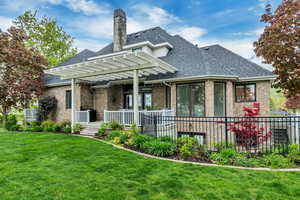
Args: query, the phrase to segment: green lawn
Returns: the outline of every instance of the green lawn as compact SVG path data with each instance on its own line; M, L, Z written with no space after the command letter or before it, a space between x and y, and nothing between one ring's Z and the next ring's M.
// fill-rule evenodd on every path
M188 164L182 164L146 158L126 151L120 150L96 140L71 135L38 133L0 133L0 199L30 200L55 199L78 199L82 200L95 199L127 200L136 199L174 200L181 199L191 200L196 199L265 199L270 200L285 199L300 199L300 173L292 172L267 172L231 169L216 167L207 167Z

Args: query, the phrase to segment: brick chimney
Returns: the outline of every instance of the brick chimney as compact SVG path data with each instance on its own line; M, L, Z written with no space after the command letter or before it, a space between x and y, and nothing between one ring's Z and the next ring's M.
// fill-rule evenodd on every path
M113 37L113 50L114 52L121 51L126 43L127 32L126 31L126 16L125 12L121 9L116 9L114 12L114 18Z

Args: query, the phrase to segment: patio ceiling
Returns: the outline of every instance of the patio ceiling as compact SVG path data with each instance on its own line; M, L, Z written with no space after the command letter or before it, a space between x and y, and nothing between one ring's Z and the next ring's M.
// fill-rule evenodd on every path
M133 78L134 74L133 71L137 70L140 77L160 74L164 74L169 72L172 73L176 72L176 68L165 62L148 54L148 53L142 51L136 52L127 51L123 52L120 52L107 55L90 58L89 60L79 63L45 70L45 73L55 75L61 76L61 79L79 79L91 81L106 81L122 79L126 79Z

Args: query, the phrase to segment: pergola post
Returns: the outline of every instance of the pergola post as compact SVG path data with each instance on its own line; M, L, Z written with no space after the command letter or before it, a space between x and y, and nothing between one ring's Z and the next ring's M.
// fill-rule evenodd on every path
M76 80L77 79L73 78L71 80L71 98L72 102L71 117L72 133L74 132L73 128L75 124L75 119L76 121L75 117L76 107L76 87L75 89Z
M134 123L135 121L136 125L139 125L139 116L138 101L138 97L139 93L138 95L139 85L138 74L138 70L134 70L133 73L133 98L134 96L133 100L134 118Z

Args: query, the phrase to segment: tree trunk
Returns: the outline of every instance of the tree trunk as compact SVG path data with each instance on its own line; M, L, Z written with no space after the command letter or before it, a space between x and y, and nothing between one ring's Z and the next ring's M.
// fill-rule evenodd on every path
M2 120L3 129L4 127L5 129L5 125L7 120L7 110L4 106L2 109L3 122Z

